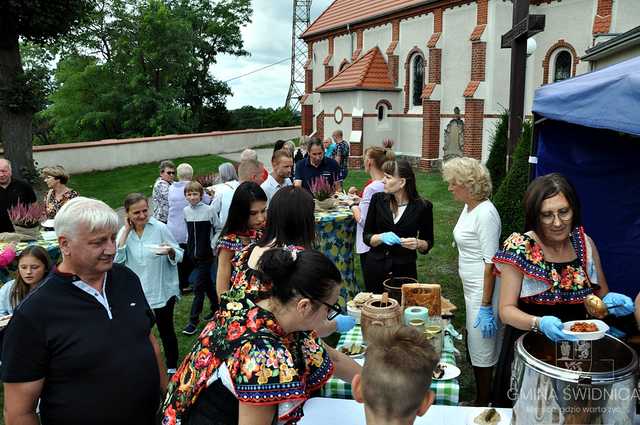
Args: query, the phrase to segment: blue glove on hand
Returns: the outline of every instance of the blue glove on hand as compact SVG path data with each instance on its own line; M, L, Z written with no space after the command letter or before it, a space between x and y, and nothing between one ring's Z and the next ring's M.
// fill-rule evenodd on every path
M335 318L336 326L336 331L340 333L345 333L352 329L355 326L356 322L354 318L348 315L339 315Z
M563 329L563 325L561 321L557 317L553 316L543 316L540 321L539 326L540 331L552 341L557 342L562 340L575 341L576 337L573 335L566 334Z
M393 232L386 232L381 234L380 234L379 238L384 244L389 245L401 244L401 241L399 237Z
M491 338L495 336L497 332L497 326L492 306L481 306L474 323L473 327L476 328L480 325L483 338Z
M629 315L634 313L634 304L631 298L623 294L613 292L609 292L604 296L603 301L606 306L607 306L609 313L615 316L622 316Z

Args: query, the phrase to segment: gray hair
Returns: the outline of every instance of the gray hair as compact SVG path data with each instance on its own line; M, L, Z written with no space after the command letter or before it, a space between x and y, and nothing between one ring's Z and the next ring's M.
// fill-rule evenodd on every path
M222 183L234 180L238 180L238 176L235 168L232 163L228 162L221 164L218 168L219 175Z
M296 148L295 144L290 140L287 140L283 146L284 147L286 148L293 154Z
M191 165L187 163L182 163L177 166L176 170L177 176L179 180L191 180L193 177L193 169Z
M258 157L256 152L252 149L246 149L241 153L240 158L240 162L247 160L258 160Z
M169 169L175 169L176 167L174 163L170 160L164 160L160 162L159 167L159 171L161 172L168 168Z
M116 233L119 227L118 216L115 211L102 201L85 197L76 197L64 204L55 217L54 226L57 236L65 236L71 238L75 236L80 225L84 224L87 228L89 232L106 229L111 230Z

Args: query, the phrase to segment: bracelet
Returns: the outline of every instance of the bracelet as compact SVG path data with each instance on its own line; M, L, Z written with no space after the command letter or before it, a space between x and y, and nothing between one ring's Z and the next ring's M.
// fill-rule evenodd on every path
M534 315L532 320L531 327L531 331L534 332L538 332L539 330L539 318L535 316Z

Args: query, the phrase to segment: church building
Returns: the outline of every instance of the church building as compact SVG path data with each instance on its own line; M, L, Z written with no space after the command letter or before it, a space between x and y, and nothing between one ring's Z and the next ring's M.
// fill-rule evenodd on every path
M361 167L363 150L370 146L380 146L386 137L395 141L394 151L410 158L423 169L429 169L445 158L461 155L487 160L491 135L499 115L509 107L510 49L501 49L501 36L512 28L513 3L509 0L335 0L308 28L302 36L308 46L308 60L305 67L305 94L302 99L302 131L304 135L328 136L340 128L351 143L350 166ZM525 115L530 114L534 91L539 86L589 72L589 63L581 60L586 50L611 36L630 30L640 22L640 0L530 0L529 14L546 15L545 30L533 36L536 47L527 60Z

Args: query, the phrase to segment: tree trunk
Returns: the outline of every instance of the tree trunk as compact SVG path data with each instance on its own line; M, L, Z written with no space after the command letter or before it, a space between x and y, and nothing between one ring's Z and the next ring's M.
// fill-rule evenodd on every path
M33 161L32 138L32 128L33 112L25 109L13 110L7 107L0 98L0 136L4 149L4 157L12 162L13 175L18 178L27 179L37 178ZM23 72L21 61L17 32L13 31L14 26L5 19L0 18L0 93L14 86L16 80Z

